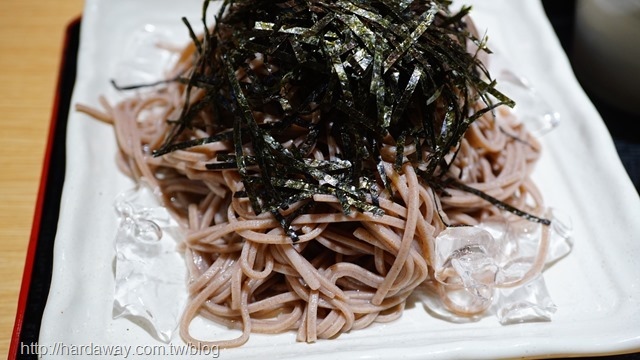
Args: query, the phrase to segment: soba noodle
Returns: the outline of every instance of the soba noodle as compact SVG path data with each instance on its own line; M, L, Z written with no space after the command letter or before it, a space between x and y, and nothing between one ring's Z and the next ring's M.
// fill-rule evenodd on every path
M172 126L166 119L176 118L185 105L185 84L170 82L150 92L142 92L113 105L101 98L102 110L79 104L77 109L114 126L119 149L118 164L122 172L135 179L145 179L162 192L165 202L187 231L183 247L189 274L189 300L180 322L180 334L185 342L234 347L244 344L252 333L277 333L296 331L298 341L312 342L335 337L342 333L364 328L375 322L390 322L401 316L409 296L422 284L433 279L434 243L436 236L450 225L473 225L502 211L476 195L456 189L447 189L448 196L439 196L420 180L411 164L406 162L399 173L394 167L396 149L392 142L383 144L381 149L384 171L391 183L393 195L380 186L377 200L385 215L354 211L345 214L337 198L330 195L315 195L313 199L318 205L314 211L298 215L291 225L301 235L295 244L271 213L255 214L248 198L233 196L245 188L237 169L211 171L205 166L219 155L234 151L232 142L221 141L171 152L159 157L152 156L151 150L161 146ZM542 211L542 198L530 176L540 152L540 145L507 110L499 108L495 114L488 112L472 124L461 143L450 173L464 183L508 204L537 215ZM196 339L191 335L190 324L198 315L243 332L235 339ZM309 152L309 159L334 161L341 150L328 132ZM169 77L188 72L193 65L190 59L195 47L190 45ZM202 138L210 136L200 128L185 130L186 138ZM476 311L458 307L443 296L443 301L455 312L463 314ZM203 91L194 88L188 100L193 103L203 96ZM203 123L214 122L213 115L203 111L198 116ZM291 205L283 214L293 213L304 205L302 201ZM403 150L407 157L419 150L410 144ZM323 115L318 111L309 116L316 122ZM293 136L288 146L301 140ZM257 58L255 67L263 66Z

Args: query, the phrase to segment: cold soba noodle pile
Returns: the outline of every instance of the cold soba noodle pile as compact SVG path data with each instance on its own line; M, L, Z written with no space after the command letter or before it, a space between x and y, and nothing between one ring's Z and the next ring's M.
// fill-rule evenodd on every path
M479 56L486 51L484 39L477 38L468 17L469 8L451 13L448 1L286 1L225 1L213 27L203 20L206 33L198 37L187 22L194 43L185 49L168 80L152 86L137 85L129 98L114 105L102 101L104 111L81 105L77 108L113 125L117 136L120 168L133 179L145 179L162 192L166 204L188 230L183 246L189 272L190 299L182 317L180 332L185 342L202 343L190 335L189 324L199 315L243 331L239 338L210 342L227 347L241 346L252 332L275 333L295 330L299 341L312 342L401 317L407 299L417 287L426 284L438 289L444 305L451 311L464 316L484 312L489 305L462 301L451 293L470 291L448 267L436 268L435 237L456 226L475 225L491 217L543 225L542 244L548 236L549 221L544 219L542 198L529 176L540 153L539 143L501 106L514 104L497 90ZM541 253L523 278L503 282L503 287L519 285L540 273L545 254Z

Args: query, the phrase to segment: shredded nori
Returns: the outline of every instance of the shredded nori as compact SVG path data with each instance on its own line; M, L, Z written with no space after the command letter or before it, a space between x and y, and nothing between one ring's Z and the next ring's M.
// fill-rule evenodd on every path
M232 142L234 151L212 160L209 170L237 169L246 189L236 196L248 196L255 212L272 212L294 241L298 238L290 224L300 211L314 207L313 194L332 194L339 200L345 214L353 209L383 214L377 205L378 183L392 191L381 163L381 143L395 143L397 151L394 167L398 172L407 161L417 169L422 181L439 192L452 187L476 194L502 209L547 225L548 220L527 214L449 177L448 170L453 160L448 155L455 152L468 127L482 115L501 105L513 106L514 102L496 89L488 71L468 46L473 43L480 51L488 51L485 38L476 38L466 21L470 6L453 13L450 9L451 1L345 0L225 0L212 28L208 28L205 19L209 1L205 0L203 8L204 36L197 37L188 21L184 20L195 45L194 71L186 78L173 79L187 85L187 97L194 88L202 88L207 94L184 108L162 147L153 153L158 156L177 150L219 141ZM318 143L331 134L339 147L338 160L309 161L312 145L326 148L327 144ZM212 111L219 125L214 129L204 127L195 120L200 111ZM187 138L183 131L196 127L206 130L210 136L200 139ZM299 200L308 202L300 210L285 217L280 212ZM414 155L406 156L403 149L411 143L419 149ZM301 145L285 144L293 135L302 139ZM319 111L320 121L312 120ZM478 100L485 105L477 110ZM257 58L263 66L255 67Z

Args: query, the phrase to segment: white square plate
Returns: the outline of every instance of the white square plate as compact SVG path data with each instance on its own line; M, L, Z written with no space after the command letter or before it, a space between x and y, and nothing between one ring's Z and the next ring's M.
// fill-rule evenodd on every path
M570 255L544 272L547 286L558 309L551 322L501 326L493 316L474 323L456 324L432 318L420 303L413 304L398 321L342 335L337 339L308 344L295 342L295 334L267 335L253 334L248 343L240 348L220 351L220 357L226 359L279 358L312 359L341 358L381 359L500 358L555 357L640 351L640 200L617 155L611 138L602 120L576 80L539 0L519 1L497 0L487 1L471 0L465 2L473 5L472 16L482 33L487 28L491 47L513 64L513 71L529 79L548 103L561 114L562 124L542 139L544 152L534 175L548 204L570 215L573 221L575 245ZM118 171L115 162L116 146L112 128L72 110L69 117L67 143L67 167L54 255L53 277L40 335L40 345L161 345L140 327L125 319L112 320L114 241L118 223L113 203L116 196L132 187L132 182ZM182 45L188 41L188 34L179 17L187 16L198 29L201 0L87 0L82 21L77 79L72 102L98 106L98 96L105 95L112 100L120 96L108 83L113 78L133 83L146 79L145 70L160 74L170 58L130 60L147 45L143 40L150 34ZM211 337L230 337L230 330L214 326ZM67 359L73 355L45 357ZM182 344L177 337L173 344Z

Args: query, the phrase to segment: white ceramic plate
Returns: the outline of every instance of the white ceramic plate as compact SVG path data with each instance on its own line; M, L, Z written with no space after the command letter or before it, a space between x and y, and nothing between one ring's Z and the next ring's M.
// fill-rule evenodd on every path
M577 82L539 1L471 0L474 7L472 14L479 28L488 30L491 46L512 64L514 72L530 79L541 94L562 117L561 126L543 138L544 154L534 175L542 190L548 204L571 215L575 230L575 245L571 254L545 272L545 280L558 310L551 322L501 326L495 318L489 317L475 323L455 324L432 318L418 302L410 307L399 321L342 335L338 339L308 344L295 342L295 334L269 335L252 335L248 343L239 349L221 350L220 357L227 359L274 358L316 359L325 358L397 359L553 357L640 351L640 200L619 159L605 125ZM116 148L112 128L72 110L69 119L67 145L67 170L55 247L53 277L40 335L40 345L119 345L146 346L163 345L138 326L125 319L112 320L114 239L118 223L112 204L116 196L132 187L132 182L118 172L114 162ZM188 41L187 32L179 17L186 15L197 25L201 7L201 0L87 0L82 23L77 79L72 102L97 105L98 95L105 94L113 100L119 95L108 85L111 78L133 82L144 80L149 71L160 73L168 58L152 61L135 60L137 51L149 50L148 37L165 38L181 45ZM230 337L229 331L216 326L211 336ZM73 359L69 354L47 358Z

